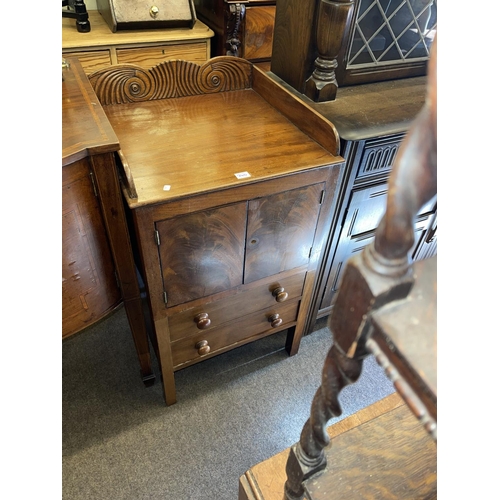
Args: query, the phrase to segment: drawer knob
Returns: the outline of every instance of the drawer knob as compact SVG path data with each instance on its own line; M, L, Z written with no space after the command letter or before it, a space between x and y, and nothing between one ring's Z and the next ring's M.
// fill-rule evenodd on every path
M207 340L203 340L196 343L195 347L198 351L198 353L200 356L208 354L210 351L210 347Z
M276 313L269 317L268 319L271 324L272 327L275 328L281 325L283 321L279 316L280 315Z
M196 322L198 330L199 329L204 329L208 328L211 324L211 321L207 313L199 313L199 314L195 316L194 321Z
M159 12L159 8L157 6L153 5L150 9L150 15L152 18L156 18Z
M283 287L279 287L275 289L274 289L272 293L272 294L275 298L277 302L283 302L288 298L288 294Z

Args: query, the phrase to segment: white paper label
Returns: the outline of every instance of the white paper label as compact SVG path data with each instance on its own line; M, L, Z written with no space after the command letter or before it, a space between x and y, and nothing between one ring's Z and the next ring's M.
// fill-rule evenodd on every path
M237 179L242 179L251 177L251 175L247 172L240 172L233 175L235 175Z

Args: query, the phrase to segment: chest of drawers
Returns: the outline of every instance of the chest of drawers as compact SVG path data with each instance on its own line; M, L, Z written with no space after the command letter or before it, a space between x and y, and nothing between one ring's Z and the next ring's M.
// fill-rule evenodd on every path
M316 278L316 270L324 251L329 220L337 198L337 180L344 164L338 154L338 136L331 124L244 59L223 56L212 59L203 65L180 61L163 63L150 70L141 71L133 67L112 68L94 73L90 80L119 139L123 190L135 236L148 297L167 405L176 402L174 372L215 355L282 330L288 330L286 348L291 356L298 351Z
M166 60L179 59L202 63L209 59L211 54L210 43L214 33L210 28L200 21L196 21L193 28L183 28L126 30L114 33L99 12L94 10L88 10L89 20L91 24L91 31L87 33L80 33L76 30L74 19L62 18L62 54L64 58L78 58L86 73L88 74L103 68L118 64L135 64L148 68Z

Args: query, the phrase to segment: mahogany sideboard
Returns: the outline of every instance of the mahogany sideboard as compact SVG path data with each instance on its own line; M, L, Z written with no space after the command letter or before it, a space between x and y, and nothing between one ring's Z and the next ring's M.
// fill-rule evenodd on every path
M103 69L90 75L90 81L120 142L119 163L125 200L138 250L139 264L146 286L152 320L153 340L160 361L166 404L174 404L176 399L174 372L239 346L279 331L288 330L286 348L290 355L297 353L303 333L316 280L316 269L323 255L344 160L338 154L338 134L331 124L245 59L221 55L200 66L186 61L164 62L148 70L132 65Z
M88 14L91 25L91 31L87 33L81 33L76 30L74 19L62 18L62 53L64 58L77 57L88 74L99 69L113 65L127 63L139 64L144 67L151 67L165 60L180 59L187 60L198 63L203 63L211 57L211 42L214 32L202 22L197 20L192 28L181 28L138 30L125 30L113 33L104 19L97 10L89 10Z
M70 58L62 69L62 214L63 218L62 231L62 328L63 338L79 331L105 316L123 301L134 340L144 384L149 385L154 381L155 376L152 370L145 320L143 313L139 287L114 156L119 147L119 142L78 60Z

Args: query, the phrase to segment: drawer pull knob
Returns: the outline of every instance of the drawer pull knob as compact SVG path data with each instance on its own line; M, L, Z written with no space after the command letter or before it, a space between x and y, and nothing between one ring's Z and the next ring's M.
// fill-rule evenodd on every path
M159 8L157 6L153 5L150 9L150 15L152 18L156 18L159 12Z
M211 324L211 320L209 318L207 313L199 313L199 314L195 316L194 321L196 322L198 330L199 329L204 329L208 328Z
M288 298L288 294L283 287L279 287L275 289L274 289L272 293L272 294L275 298L277 302L283 302Z
M198 353L200 356L208 354L210 351L210 347L207 340L203 340L196 343L195 347L198 351Z
M271 324L272 327L275 328L281 325L283 321L279 316L280 315L276 313L269 317L268 319Z

